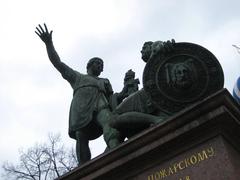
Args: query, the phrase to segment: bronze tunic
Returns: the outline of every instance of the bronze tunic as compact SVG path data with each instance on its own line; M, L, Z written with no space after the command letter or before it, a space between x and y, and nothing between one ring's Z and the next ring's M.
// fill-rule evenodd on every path
M71 85L74 91L73 94L73 98L71 104L69 118L69 137L76 139L75 132L80 130L85 132L89 139L94 139L98 137L102 134L102 130L95 117L98 111L104 108L109 108L109 103L108 101L110 96L113 92L112 87L108 79L92 77L92 76L86 74L82 74L78 72L73 70L65 64L65 70L62 74L63 78L67 80ZM101 103L98 102L101 101Z

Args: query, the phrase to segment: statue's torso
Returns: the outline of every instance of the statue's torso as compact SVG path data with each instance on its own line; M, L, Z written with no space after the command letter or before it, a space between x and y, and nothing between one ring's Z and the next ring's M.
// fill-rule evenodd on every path
M99 100L101 100L101 103L107 106L108 105L108 101L106 97L108 96L110 91L112 91L110 82L106 79L100 78L95 78L91 76L87 75L81 74L77 72L76 81L73 83L71 85L74 91L70 110L69 123L69 132L71 137L71 132L75 133L74 132L83 128L89 126L90 123L97 123L94 114L98 112L99 107Z

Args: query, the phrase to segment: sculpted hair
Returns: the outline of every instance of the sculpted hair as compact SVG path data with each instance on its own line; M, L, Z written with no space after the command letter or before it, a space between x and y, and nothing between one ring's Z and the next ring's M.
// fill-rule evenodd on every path
M146 41L148 42L144 42L143 46L148 45L150 46L154 43L151 41Z
M101 58L97 57L94 57L90 59L87 64L87 68L86 66L87 70L92 66L92 65L95 61L99 61L102 62L103 65L103 60Z

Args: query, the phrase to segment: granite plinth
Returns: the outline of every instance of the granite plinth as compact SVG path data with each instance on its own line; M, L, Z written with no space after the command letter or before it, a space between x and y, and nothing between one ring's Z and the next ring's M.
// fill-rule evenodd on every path
M238 180L240 176L240 108L231 95L226 89L223 89L201 101L181 111L168 119L163 123L152 127L135 136L114 149L95 158L83 165L66 174L59 178L61 180L95 179L104 180L121 180L125 179L148 180L215 180L224 180L228 179L234 180Z

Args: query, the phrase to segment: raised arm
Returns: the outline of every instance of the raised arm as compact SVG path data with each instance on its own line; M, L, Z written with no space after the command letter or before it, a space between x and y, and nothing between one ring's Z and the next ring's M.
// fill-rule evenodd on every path
M50 34L47 27L45 23L44 25L44 30L43 27L40 25L39 24L37 28L36 26L36 30L35 33L39 36L41 40L45 43L48 55L49 58L51 62L54 66L62 75L65 79L71 82L73 82L75 79L75 74L73 70L72 69L62 62L61 62L60 58L57 53L54 47L52 39L52 32L54 31L50 31Z

